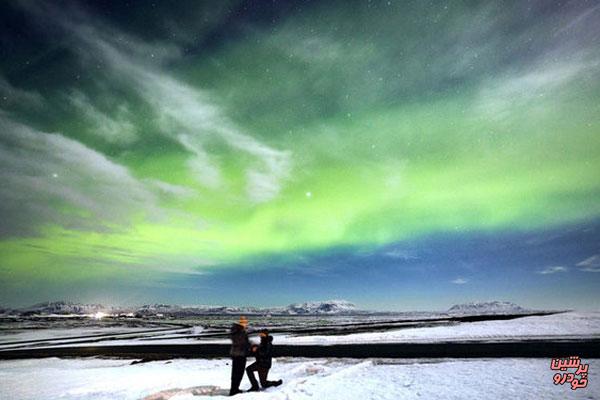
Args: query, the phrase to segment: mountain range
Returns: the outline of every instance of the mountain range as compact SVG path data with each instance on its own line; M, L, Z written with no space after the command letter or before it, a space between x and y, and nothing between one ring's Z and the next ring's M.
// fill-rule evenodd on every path
M283 307L262 308L254 307L241 307L198 305L190 305L150 304L139 307L114 307L97 304L85 304L62 301L40 303L29 307L14 309L0 308L0 314L5 314L25 316L43 315L95 315L99 313L111 315L131 315L140 317L163 316L188 317L194 316L240 314L259 315L339 315L366 312L358 310L354 304L344 300L327 300L329 301L309 302L293 304Z
M467 314L471 315L494 314L518 314L530 311L514 303L505 301L493 301L489 302L473 302L454 305L448 311L449 314Z
M378 314L395 314L370 311L358 309L354 304L345 300L320 301L297 303L282 307L269 307L265 308L200 305L193 305L149 304L138 307L113 307L100 304L85 304L62 301L40 303L29 307L14 309L0 308L0 315L33 316L47 316L51 315L72 316L102 316L106 315L136 317L187 317L211 315L268 315L287 316L310 315L355 315ZM488 302L474 302L454 305L445 312L441 312L436 314L463 315L512 314L521 314L531 311L514 303L503 301L492 301Z

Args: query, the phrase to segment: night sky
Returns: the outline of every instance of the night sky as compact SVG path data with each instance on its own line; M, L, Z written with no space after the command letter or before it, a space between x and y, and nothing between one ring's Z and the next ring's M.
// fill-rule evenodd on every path
M439 1L13 1L0 3L0 306L22 306L49 299L131 305L151 302L266 306L341 297L363 308L387 310L444 309L457 302L506 299L528 307L600 309L600 3L593 1L540 1Z

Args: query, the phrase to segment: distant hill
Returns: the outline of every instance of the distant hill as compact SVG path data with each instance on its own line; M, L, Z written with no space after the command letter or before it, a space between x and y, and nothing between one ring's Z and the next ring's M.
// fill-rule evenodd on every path
M220 306L198 305L185 306L165 304L152 304L150 305L145 305L133 310L134 314L142 316L154 316L159 315L184 317L189 316L238 314L242 313L249 314L256 314L261 313L261 309L250 307L236 307Z
M36 304L32 306L15 310L13 312L23 315L80 315L93 314L100 312L110 311L110 307L106 307L99 304L84 304L61 301L54 302L47 302Z
M291 304L287 306L262 308L258 307L243 307L200 305L147 304L139 307L112 307L99 304L85 304L62 301L40 303L32 306L18 309L9 309L0 307L0 315L43 316L55 315L66 316L91 316L103 313L114 316L145 317L188 317L212 315L263 315L284 316L341 315L386 314L370 311L360 310L352 303L345 300L326 300ZM502 301L493 301L489 302L474 302L454 305L448 309L447 314L454 315L518 314L530 312L531 310L526 309L514 303Z
M492 301L490 302L475 302L453 305L448 311L449 314L459 314L463 315L466 314L471 315L494 314L512 314L525 313L531 311L511 302L501 301Z
M196 315L235 314L262 315L268 314L275 315L325 315L348 314L358 312L354 304L344 300L328 300L330 301L313 302L309 302L294 304L284 307L261 308L255 307L238 307L216 306L184 306L161 304L145 305L134 311L134 313L145 316L161 314L163 315L192 316Z
M329 300L331 301L319 302L308 302L289 305L283 312L292 315L315 314L319 315L324 314L344 314L356 312L358 311L353 303L343 300Z
M240 307L197 305L188 306L165 304L151 304L138 307L110 307L99 304L84 304L61 301L40 303L29 307L12 310L11 314L27 316L38 315L42 316L53 315L93 315L99 313L114 315L126 314L131 316L144 317L160 316L167 317L186 317L208 315L238 315L242 314L253 315L334 315L360 313L365 311L358 311L353 303L343 300L328 300L330 301L310 302L293 304L283 307L262 308L254 307ZM0 308L0 314L4 311Z

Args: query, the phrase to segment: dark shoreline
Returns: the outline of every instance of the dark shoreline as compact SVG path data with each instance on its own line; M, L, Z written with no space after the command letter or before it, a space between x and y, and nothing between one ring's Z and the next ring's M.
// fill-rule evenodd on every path
M583 358L600 358L600 339L586 339L584 340L529 340L514 342L470 342L357 344L315 345L278 345L274 347L275 357L339 358L489 358L512 357L537 358L542 357L566 357L576 355ZM0 360L55 357L101 357L131 359L140 359L144 361L163 360L178 358L228 358L229 344L167 344L165 345L130 345L108 346L63 347L11 350L0 351Z

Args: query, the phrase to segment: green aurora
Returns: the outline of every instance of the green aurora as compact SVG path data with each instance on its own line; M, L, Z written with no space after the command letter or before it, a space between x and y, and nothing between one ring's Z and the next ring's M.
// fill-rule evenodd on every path
M7 29L0 72L2 177L1 286L14 292L45 285L103 285L110 281L157 281L167 274L201 274L232 268L263 268L250 260L340 248L362 251L440 233L527 231L595 221L600 215L600 58L598 5L580 3L551 7L548 3L396 2L290 2L277 7L234 2L181 3L173 11L167 2L148 12L145 2L132 9L115 6L111 13L89 6L52 7L51 2L2 4L4 18L25 21L27 40ZM251 4L259 11L244 13Z

